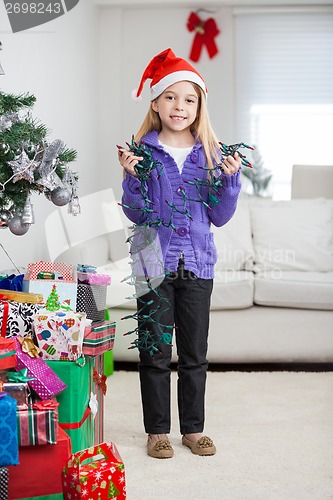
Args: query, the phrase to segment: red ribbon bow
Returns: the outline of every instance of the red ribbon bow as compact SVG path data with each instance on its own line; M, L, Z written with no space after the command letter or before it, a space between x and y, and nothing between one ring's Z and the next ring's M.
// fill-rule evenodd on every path
M212 58L218 53L218 48L216 44L214 39L220 32L214 19L210 18L203 22L195 12L191 12L188 19L187 23L187 27L190 32L195 31L196 33L193 42L189 58L196 63L200 58L202 47L206 45L209 57Z
M93 374L94 381L98 384L101 389L103 393L103 395L106 395L107 388L106 381L107 377L104 374L102 375L97 372L95 368Z
M59 405L60 404L56 401L52 400L41 400L43 401L39 401L32 404L32 408L39 410L47 410L51 409L55 410Z

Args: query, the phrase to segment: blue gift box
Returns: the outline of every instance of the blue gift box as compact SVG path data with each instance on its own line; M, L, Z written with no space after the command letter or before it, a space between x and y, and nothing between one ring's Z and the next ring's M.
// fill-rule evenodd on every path
M18 455L18 444L17 421L16 417L17 401L3 391L0 395L0 467L19 464Z

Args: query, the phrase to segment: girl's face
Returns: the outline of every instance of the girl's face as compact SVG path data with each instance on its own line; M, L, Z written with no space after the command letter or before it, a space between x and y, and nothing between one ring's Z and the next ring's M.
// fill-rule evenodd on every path
M190 128L190 127L196 119L199 101L198 96L192 84L187 81L180 81L170 86L156 99L152 103L152 109L159 114L162 125L162 129L167 129L176 132L180 132Z

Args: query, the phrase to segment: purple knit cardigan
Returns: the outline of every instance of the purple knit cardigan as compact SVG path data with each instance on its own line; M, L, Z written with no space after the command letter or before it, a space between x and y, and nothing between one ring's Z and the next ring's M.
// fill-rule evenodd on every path
M192 181L197 178L203 180L207 178L207 171L198 167L206 165L205 154L201 143L197 142L186 159L181 174L174 160L163 148L158 141L158 133L154 131L146 135L142 140L152 151L153 158L164 164L163 172L159 177L157 169L153 170L151 178L147 181L148 197L153 203L152 208L157 211L152 218L158 217L166 221L172 221L176 229L163 225L148 230L156 232L153 238L153 251L151 243L145 255L146 262L152 261L152 254L159 254L164 271L176 271L181 252L184 256L185 269L191 271L199 278L209 279L214 277L214 268L217 258L217 254L213 234L210 230L211 223L219 227L227 223L235 212L241 185L240 180L240 171L227 177L222 172L221 177L224 189L220 189L219 203L211 205L208 199L208 188L200 185L200 193L203 199L212 207L210 211L201 201L192 201L200 199L195 185L187 184L186 181ZM123 183L123 192L122 203L130 208L123 207L124 213L135 224L142 223L142 211L139 209L145 206L140 189L140 180L127 173ZM186 207L192 218L188 218L184 213L184 200L181 190L186 192ZM133 244L131 254L137 254L138 245ZM150 266L149 275L160 273L156 269L152 271ZM174 204L176 208L172 216L170 204ZM143 231L141 235L141 240L145 238Z

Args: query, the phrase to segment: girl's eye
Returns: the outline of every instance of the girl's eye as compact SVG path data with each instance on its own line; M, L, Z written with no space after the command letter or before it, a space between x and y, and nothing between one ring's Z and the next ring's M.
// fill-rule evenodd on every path
M190 99L187 99L187 102L192 103L194 103L194 100Z
M166 96L166 99L171 100L175 99L172 97L174 96Z

